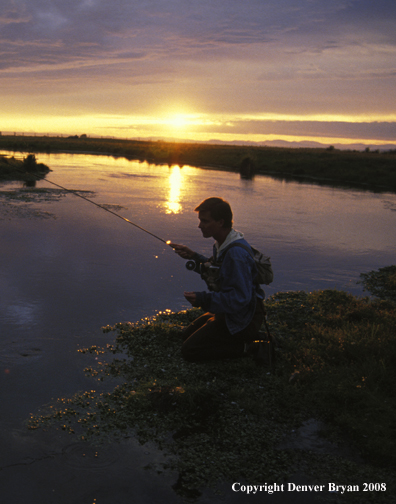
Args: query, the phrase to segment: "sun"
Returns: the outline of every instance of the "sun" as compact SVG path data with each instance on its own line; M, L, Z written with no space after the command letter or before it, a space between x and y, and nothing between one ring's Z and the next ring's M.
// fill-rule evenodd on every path
M178 129L183 128L185 128L188 124L188 118L186 114L175 114L177 115L170 116L167 120L166 122L171 126Z
M161 129L163 133L166 137L178 139L182 138L186 138L196 133L197 130L203 127L205 123L202 114L189 110L186 106L185 108L179 107L171 107L166 110L163 110L157 117L155 123L159 129Z

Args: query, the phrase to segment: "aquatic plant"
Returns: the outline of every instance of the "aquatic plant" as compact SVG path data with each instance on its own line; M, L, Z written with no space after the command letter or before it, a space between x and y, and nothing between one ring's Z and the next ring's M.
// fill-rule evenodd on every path
M56 219L56 215L43 209L38 207L38 203L58 202L70 192L62 189L44 188L21 188L16 190L4 190L0 191L0 220L5 219L11 219L16 217L34 219L39 218L46 219L51 218ZM92 197L95 193L91 191L85 191L79 190L74 192L87 197Z
M387 266L389 267L380 268L379 270L361 274L362 281L360 283L364 284L365 289L381 299L396 301L396 266Z
M168 455L168 465L180 474L174 489L180 493L197 497L200 488L241 478L254 484L264 481L283 481L299 467L315 481L352 481L357 484L367 481L383 481L387 483L387 494L349 495L347 499L357 502L384 502L395 486L395 451L396 399L393 393L393 384L396 378L395 305L389 301L358 298L341 291L320 291L311 293L300 292L278 293L267 301L269 325L279 342L276 369L256 367L250 358L194 364L184 362L180 353L180 331L200 313L196 309L178 313L163 313L134 324L126 323L104 328L105 333L116 335L104 349L96 346L81 350L93 362L84 372L100 382L113 378L117 383L111 392L90 391L61 399L44 414L32 415L28 426L35 428L54 425L92 442L135 435L142 443L153 439ZM307 453L303 450L280 448L282 440L306 418L322 418L332 441L344 445L346 440L367 462L357 462L341 454Z

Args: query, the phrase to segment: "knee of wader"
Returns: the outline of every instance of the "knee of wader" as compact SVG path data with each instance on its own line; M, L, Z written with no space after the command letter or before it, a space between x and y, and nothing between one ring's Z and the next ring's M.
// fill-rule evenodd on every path
M182 344L181 351L181 352L183 359L189 362L194 362L194 353L191 348L191 345L188 344L187 340Z

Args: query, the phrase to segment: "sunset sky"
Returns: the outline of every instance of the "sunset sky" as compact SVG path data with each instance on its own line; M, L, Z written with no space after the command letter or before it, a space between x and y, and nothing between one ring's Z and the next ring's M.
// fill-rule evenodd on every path
M0 75L1 113L0 132L12 132L116 136L122 138L166 137L193 140L261 141L279 139L292 141L313 140L325 143L361 142L375 144L396 143L396 0L390 0L6 0L1 0L0 21Z

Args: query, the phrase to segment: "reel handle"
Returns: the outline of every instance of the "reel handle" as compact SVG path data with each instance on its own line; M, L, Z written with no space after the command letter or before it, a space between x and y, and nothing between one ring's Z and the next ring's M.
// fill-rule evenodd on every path
M196 262L193 260L189 260L188 262L187 260L185 267L186 265L187 270L192 271L196 268Z

